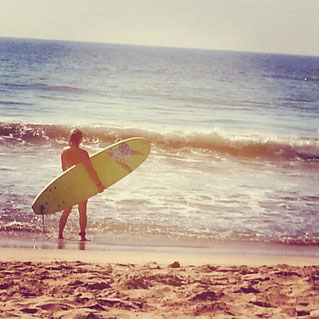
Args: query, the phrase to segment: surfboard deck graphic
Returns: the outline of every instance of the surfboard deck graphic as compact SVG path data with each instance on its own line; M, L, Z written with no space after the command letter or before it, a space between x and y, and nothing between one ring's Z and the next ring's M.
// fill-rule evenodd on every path
M91 178L83 163L79 163L65 171L42 190L32 203L32 208L36 215L43 215L52 214L70 207L83 201L97 194L98 188ZM103 185L107 188L126 176L138 167L146 159L150 152L150 145L148 141L143 138L135 137L118 142L95 154L90 157L93 166L97 174Z

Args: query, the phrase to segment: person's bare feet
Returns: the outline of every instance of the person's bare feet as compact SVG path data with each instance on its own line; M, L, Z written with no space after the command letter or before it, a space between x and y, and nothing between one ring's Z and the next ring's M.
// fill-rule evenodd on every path
M81 237L81 241L87 241L85 234L86 233L80 232L79 234Z

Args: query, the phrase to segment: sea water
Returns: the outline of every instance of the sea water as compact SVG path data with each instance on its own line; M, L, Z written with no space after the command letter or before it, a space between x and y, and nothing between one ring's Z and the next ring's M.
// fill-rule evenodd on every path
M3 238L38 240L57 237L59 213L45 217L45 237L43 233L41 217L35 215L30 207L33 199L50 181L61 173L60 153L67 143L70 130L76 126L84 132L83 148L92 154L124 138L142 136L152 143L151 155L139 168L126 178L89 200L87 236L96 242L148 245L208 246L217 242L235 243L244 241L264 243L319 244L319 57L265 54L105 44L13 39L1 38L0 43L0 230ZM78 238L78 211L74 207L65 230L65 237Z

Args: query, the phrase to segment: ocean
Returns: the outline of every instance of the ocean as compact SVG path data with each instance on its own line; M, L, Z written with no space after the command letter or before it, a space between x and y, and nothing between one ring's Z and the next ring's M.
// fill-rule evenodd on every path
M150 156L138 169L121 181L89 200L87 237L100 246L112 244L180 247L209 247L217 243L237 243L242 242L316 246L319 242L319 57L267 54L90 43L0 38L0 232L2 245L14 241L45 244L57 242L59 214L48 215L43 222L31 209L32 200L50 181L61 173L60 154L67 141L70 130L76 126L84 132L83 148L92 154L121 139L138 136L148 139L152 146ZM64 233L71 241L78 238L78 211L74 208Z

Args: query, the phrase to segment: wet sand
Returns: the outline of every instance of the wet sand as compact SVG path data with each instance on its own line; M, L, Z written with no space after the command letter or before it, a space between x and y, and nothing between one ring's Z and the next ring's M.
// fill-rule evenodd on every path
M253 256L225 256L199 255L183 253L112 251L81 251L77 250L0 248L0 318L88 318L235 318L319 318L319 267L316 258Z

